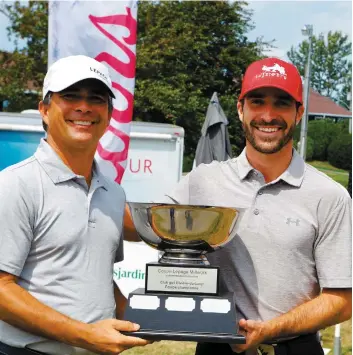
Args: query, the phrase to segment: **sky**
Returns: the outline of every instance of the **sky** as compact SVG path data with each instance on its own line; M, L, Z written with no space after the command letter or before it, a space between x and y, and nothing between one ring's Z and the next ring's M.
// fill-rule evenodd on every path
M352 3L350 0L344 1L333 0L321 1L264 1L260 0L256 1L248 1L249 5L248 8L253 10L252 20L255 27L248 35L250 40L254 40L262 35L265 41L275 40L274 45L277 47L267 54L287 60L286 52L293 46L297 47L301 41L305 39L301 32L305 24L312 24L315 36L321 33L325 35L330 31L341 31L349 36L352 41ZM6 17L0 13L0 50L12 51L14 47L14 43L8 40L6 29L9 23Z
M270 53L265 53L285 60L288 59L286 54L292 46L297 47L306 37L301 33L301 29L307 24L313 25L313 34L317 36L322 33L326 38L329 31L340 31L348 36L350 41L352 40L352 1L342 1L333 0L329 1L255 1L249 2L249 8L254 11L252 19L256 28L247 34L252 41L258 37L263 36L265 40L269 41L275 39L274 45L278 48L274 48Z

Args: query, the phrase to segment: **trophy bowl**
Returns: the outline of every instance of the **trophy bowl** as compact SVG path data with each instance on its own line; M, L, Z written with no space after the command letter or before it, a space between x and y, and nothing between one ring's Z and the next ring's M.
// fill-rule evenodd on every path
M137 331L127 334L153 340L169 340L222 342L227 343L245 343L245 337L238 333L238 323L236 317L236 300L234 292L229 292L220 288L220 267L209 263L205 255L223 247L233 239L236 234L236 230L242 210L236 208L158 203L128 203L133 223L141 239L150 246L164 252L158 262L150 262L146 264L145 279L145 287L136 289L129 294L127 307L123 318L140 324L141 328Z
M128 203L132 219L137 232L142 240L152 247L164 252L159 262L161 263L180 264L198 264L209 265L205 254L221 248L231 241L235 234L235 226L240 213L239 209L224 207L187 205L156 203Z

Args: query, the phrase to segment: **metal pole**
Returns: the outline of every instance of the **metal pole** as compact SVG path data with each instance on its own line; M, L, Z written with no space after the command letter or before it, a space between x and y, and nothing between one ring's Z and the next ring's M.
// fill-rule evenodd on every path
M336 324L338 325L335 325L335 329L334 344L333 354L336 355L341 355L341 345L340 328L340 324Z
M312 27L308 25L309 39L309 44L308 59L305 74L305 88L304 113L303 117L301 121L300 147L300 154L305 161L306 157L307 139L308 121L309 109L308 107L310 91L310 86L311 64L312 41Z
M347 98L349 101L349 109L351 113L352 111L352 94L351 89L347 96ZM349 133L352 134L352 116L349 120Z

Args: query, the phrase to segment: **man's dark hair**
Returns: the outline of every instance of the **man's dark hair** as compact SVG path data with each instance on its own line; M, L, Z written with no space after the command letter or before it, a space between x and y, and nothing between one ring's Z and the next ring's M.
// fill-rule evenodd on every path
M113 110L113 103L112 98L109 94L108 101L108 111L110 114Z
M48 105L50 104L50 101L52 92L49 91L46 95L43 100L43 104ZM42 123L43 129L44 129L46 133L47 132L48 126L44 121L42 118Z

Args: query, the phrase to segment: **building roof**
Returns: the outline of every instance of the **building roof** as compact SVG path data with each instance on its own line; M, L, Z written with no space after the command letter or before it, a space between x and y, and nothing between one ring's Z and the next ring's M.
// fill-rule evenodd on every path
M334 102L333 100L320 94L312 89L310 89L309 102L309 115L321 116L342 117L352 117L352 112Z

